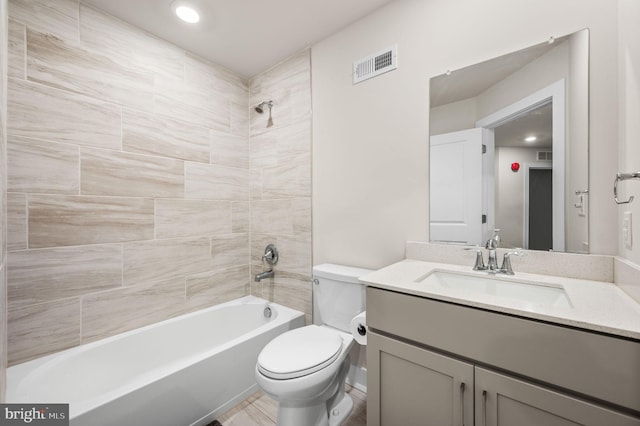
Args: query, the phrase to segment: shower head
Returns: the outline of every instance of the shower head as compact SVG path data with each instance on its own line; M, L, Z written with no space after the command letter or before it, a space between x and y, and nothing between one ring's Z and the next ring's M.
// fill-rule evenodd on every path
M264 112L264 108L265 106L271 109L273 105L273 101L269 100L270 101L264 101L259 104L255 107L255 111L261 114Z
M262 114L264 111L264 107L268 107L269 111L269 115L267 123L268 128L273 126L273 122L271 114L272 110L272 108L274 104L272 100L268 100L270 101L264 101L259 104L254 108L257 113Z

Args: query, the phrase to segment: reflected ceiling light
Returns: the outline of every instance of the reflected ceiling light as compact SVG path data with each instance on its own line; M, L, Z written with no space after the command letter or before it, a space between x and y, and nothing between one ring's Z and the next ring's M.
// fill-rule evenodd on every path
M533 142L537 140L537 137L535 136L529 136L529 137L524 138L525 142Z
M171 6L174 12L179 18L185 22L190 23L195 23L199 22L200 18L198 11L192 6L187 3L180 1L176 1L171 4Z

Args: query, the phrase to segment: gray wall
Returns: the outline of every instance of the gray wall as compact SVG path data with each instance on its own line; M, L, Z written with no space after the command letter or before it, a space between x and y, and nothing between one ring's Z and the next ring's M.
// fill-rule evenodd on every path
M456 69L548 40L550 36L561 36L586 28L590 28L590 175L590 249L592 253L613 254L618 253L616 208L611 199L611 183L617 168L618 96L616 73L618 35L617 18L617 3L608 0L530 1L493 0L481 2L470 0L446 1L398 0L312 47L314 124L313 128L314 264L328 261L372 268L378 268L403 259L406 240L428 241L429 206L428 193L429 78L443 73L448 69ZM398 69L356 85L352 84L350 66L355 60L398 43Z

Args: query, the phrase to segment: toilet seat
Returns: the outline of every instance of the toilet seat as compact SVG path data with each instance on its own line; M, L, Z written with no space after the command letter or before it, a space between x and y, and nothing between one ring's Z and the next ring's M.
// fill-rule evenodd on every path
M343 341L340 334L327 328L311 325L286 332L277 337L267 344L261 352L258 358L258 370L267 377L281 380L297 378L319 371L331 364L338 358L341 352Z

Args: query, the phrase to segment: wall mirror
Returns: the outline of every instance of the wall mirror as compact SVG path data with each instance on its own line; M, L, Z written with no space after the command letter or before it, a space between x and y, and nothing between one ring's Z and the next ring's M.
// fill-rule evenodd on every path
M588 253L588 164L589 34L587 29L561 37L551 38L546 42L490 60L430 78L430 238L432 242L472 245L483 245L498 228L504 247Z

